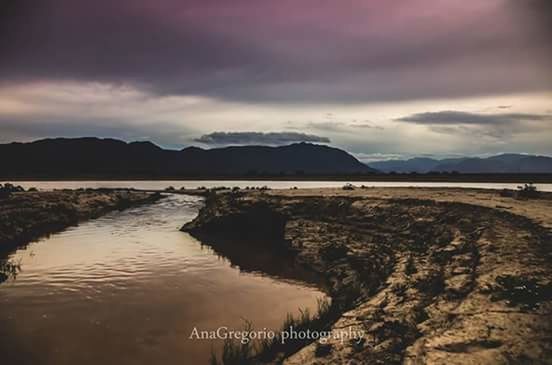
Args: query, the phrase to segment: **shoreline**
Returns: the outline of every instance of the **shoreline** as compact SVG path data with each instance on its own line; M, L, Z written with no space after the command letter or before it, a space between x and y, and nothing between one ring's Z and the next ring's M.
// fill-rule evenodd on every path
M10 252L35 240L64 229L85 220L95 218L114 210L121 210L131 207L156 201L162 197L159 193L154 193L121 189L84 189L80 190L64 190L33 192L29 191L13 193L7 197L0 198L0 260L4 259Z
M335 331L346 329L363 330L369 334L362 346L332 342L321 352L318 343L309 344L296 353L279 354L287 365L341 363L352 360L358 363L497 363L505 361L532 361L545 363L552 352L547 336L552 329L552 279L551 250L546 244L551 239L552 215L550 194L534 200L519 200L499 196L498 192L464 189L358 188L352 191L337 189L305 189L211 195L195 220L182 227L193 235L211 235L214 243L217 235L232 236L239 239L269 239L293 252L297 262L316 272L331 284L329 293L333 300L344 304L336 322L327 324Z
M245 175L211 176L198 175L194 176L104 176L100 175L92 176L18 176L0 176L1 181L98 181L326 181L359 182L417 182L486 183L552 183L552 174L544 173L531 174L501 173L494 174L482 173L458 174L447 173L439 174L409 173L383 174L337 175L291 175L287 176L275 175L243 176Z

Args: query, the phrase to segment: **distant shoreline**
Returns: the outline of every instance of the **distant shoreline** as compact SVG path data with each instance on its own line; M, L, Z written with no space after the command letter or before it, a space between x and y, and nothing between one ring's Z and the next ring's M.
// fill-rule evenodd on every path
M513 174L509 173L499 174L429 174L409 173L407 174L326 175L291 175L287 176L275 175L251 176L238 175L234 176L113 176L96 175L82 176L0 176L0 181L127 181L131 180L140 181L234 181L318 181L368 182L468 182L491 183L552 183L552 174Z

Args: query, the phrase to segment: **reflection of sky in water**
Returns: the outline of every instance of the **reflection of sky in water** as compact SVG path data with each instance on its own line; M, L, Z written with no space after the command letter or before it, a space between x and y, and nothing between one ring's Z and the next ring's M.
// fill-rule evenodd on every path
M197 197L171 196L155 204L108 214L30 245L14 254L12 260L21 262L21 270L17 279L0 284L0 352L13 361L53 364L89 364L102 362L123 364L150 363L180 363L186 358L191 363L205 363L210 353L211 343L187 340L193 326L208 329L224 325L241 329L243 318L252 320L256 328L279 327L288 312L297 313L299 308L314 308L321 293L313 288L240 271L187 234L178 230L182 224L194 217L200 204Z

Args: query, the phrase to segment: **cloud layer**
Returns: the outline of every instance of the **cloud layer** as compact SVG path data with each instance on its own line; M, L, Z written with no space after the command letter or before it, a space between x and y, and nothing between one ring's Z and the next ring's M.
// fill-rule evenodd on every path
M361 102L461 96L494 93L549 90L552 78L550 73L552 50L546 12L552 9L548 0L496 0L464 2L436 0L429 3L425 0L396 1L324 0L243 0L225 1L203 0L167 0L159 1L135 0L20 0L9 1L0 20L0 79L10 82L51 79L125 83L162 95L199 95L240 101L303 102Z
M450 111L429 112L417 113L407 116L395 119L397 121L407 122L419 124L434 125L461 125L465 124L478 125L498 125L513 124L528 121L552 121L552 115L523 113L502 113L492 114L474 113L459 111Z
M522 113L478 113L448 110L446 111L417 113L407 116L395 119L397 121L426 126L433 132L443 135L451 135L476 141L483 145L506 145L511 141L524 137L533 136L535 144L543 136L549 135L552 127L552 114Z
M303 141L332 144L368 158L397 155L486 153L507 151L552 154L552 130L548 116L552 99L552 17L552 0L488 0L484 1L424 0L394 1L341 0L117 0L7 0L0 14L0 142L48 137L93 135L134 140L149 139L165 147L179 148L193 144L279 144Z
M292 132L273 132L269 133L255 132L212 132L214 133L207 134L195 139L196 142L208 145L283 145L298 142L311 142L328 143L331 141L327 138L309 134Z

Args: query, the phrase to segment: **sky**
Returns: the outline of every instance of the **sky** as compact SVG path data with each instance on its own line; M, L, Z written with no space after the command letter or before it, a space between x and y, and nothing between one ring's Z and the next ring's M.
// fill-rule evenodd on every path
M426 0L381 1L371 0L100 0L6 0L0 12L0 143L55 137L98 136L132 140L149 140L163 147L179 149L191 145L208 148L230 145L255 144L279 145L302 141L327 144L348 150L364 162L418 156L485 156L506 152L552 155L552 2L548 0L488 0L482 1Z

